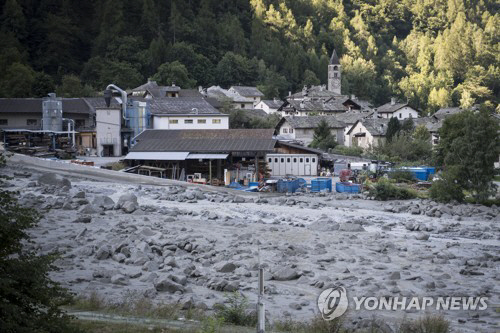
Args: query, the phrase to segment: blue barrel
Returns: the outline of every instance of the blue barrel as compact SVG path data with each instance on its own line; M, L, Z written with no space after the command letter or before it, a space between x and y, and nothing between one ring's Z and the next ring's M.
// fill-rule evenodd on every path
M336 185L336 191L340 193L360 193L361 191L361 185L359 184L354 184L347 182L337 182Z

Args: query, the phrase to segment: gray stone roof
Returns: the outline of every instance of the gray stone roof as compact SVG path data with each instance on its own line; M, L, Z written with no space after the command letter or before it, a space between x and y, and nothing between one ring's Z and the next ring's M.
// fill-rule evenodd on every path
M319 123L324 120L329 124L330 128L343 128L347 125L344 122L340 121L334 116L305 116L299 117L287 116L283 118L283 119L290 124L293 128L298 129L309 129L318 127ZM280 120L280 124L282 123Z
M280 100L264 100L260 101L262 102L271 108L276 109L277 109L282 106L284 102Z
M346 100L342 99L330 99L326 101L323 101L319 99L312 99L310 100L301 101L299 100L289 100L288 105L284 105L283 108L290 107L294 108L294 109L299 111L314 112L344 112L350 110L342 103Z
M42 106L43 98L0 98L0 113L42 113L43 108ZM84 114L95 113L95 107L88 101L92 101L94 98L62 98L62 105L63 113L75 113ZM101 97L103 104L105 99Z
M344 113L339 113L334 115L334 117L338 120L343 122L347 125L352 125L358 121L359 120L373 116L373 112L346 112Z
M300 99L304 98L305 97L316 98L320 98L327 99L331 97L338 97L339 95L331 91L327 90L326 86L324 85L321 85L317 86L312 86L308 88L305 88L298 92L286 97L287 100ZM349 96L345 96L346 98Z
M248 152L256 151L263 152L270 152L274 150L276 140L272 139L274 129L226 129L224 130L145 130L136 138L137 144L130 150L133 152L171 152L178 151L194 153L213 152L213 153Z
M369 119L365 119L361 120L362 124L366 128L368 132L374 136L385 136L388 126L389 120L391 119L377 118L373 118Z
M395 112L404 107L409 105L406 103L397 103L392 104L392 102L390 102L378 107L377 110L380 113L391 113Z
M222 114L203 98L201 97L178 97L174 98L165 97L159 98L150 99L150 110L153 115L176 115L187 114L191 115L198 114Z
M451 115L462 112L464 110L459 107L449 107L447 108L442 108L437 111L433 114L433 116L439 119L443 119Z
M140 92L143 93L148 92L155 98L165 97L166 96L166 92L180 92L181 88L177 86L173 85L169 86L162 86L158 85L156 81L149 80L148 82L142 85L131 90L132 93L136 92Z
M263 97L264 95L262 92L255 87L249 86L233 86L229 89L233 88L232 89L242 96L247 97Z

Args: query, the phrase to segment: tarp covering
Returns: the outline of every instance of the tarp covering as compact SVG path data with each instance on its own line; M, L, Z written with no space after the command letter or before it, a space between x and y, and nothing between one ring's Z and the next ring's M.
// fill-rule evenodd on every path
M185 159L226 159L228 156L228 154L189 154L187 158Z
M126 155L125 159L128 160L169 160L176 161L185 160L188 156L190 152L131 152Z

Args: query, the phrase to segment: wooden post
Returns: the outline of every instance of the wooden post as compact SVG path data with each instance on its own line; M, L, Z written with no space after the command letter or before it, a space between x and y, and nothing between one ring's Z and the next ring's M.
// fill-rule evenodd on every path
M211 179L212 181L212 161L210 158L209 163L209 182L210 186L212 184Z

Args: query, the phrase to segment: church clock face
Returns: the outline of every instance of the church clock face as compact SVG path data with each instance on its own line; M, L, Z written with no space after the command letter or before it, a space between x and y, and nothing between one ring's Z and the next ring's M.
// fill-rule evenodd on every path
M332 82L333 87L337 88L340 87L341 82L340 81L338 78L336 80L335 78Z

